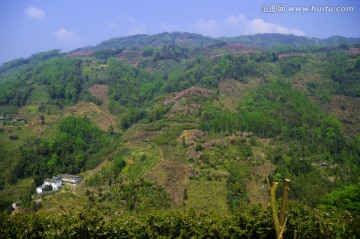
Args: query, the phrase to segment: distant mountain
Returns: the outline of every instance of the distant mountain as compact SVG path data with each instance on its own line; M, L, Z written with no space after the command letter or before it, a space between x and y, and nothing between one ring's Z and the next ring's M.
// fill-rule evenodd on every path
M205 47L216 44L223 43L223 41L215 38L208 37L193 33L184 33L176 32L170 33L164 32L166 33L162 33L154 35L145 35L145 34L129 36L127 37L113 38L103 41L93 48L99 50L111 49L124 48L141 48L147 46L155 47L159 47L164 45L175 44L184 47L196 48L197 47Z
M166 32L152 35L141 34L123 37L115 37L101 42L95 46L88 46L75 49L69 52L70 56L87 56L95 52L102 51L112 50L115 55L118 49L127 50L142 49L146 47L158 48L169 45L176 45L183 48L194 49L204 48L212 46L219 46L227 44L244 44L252 47L263 48L274 50L278 50L282 47L287 47L286 52L291 48L316 47L334 47L342 45L360 45L360 38L351 38L339 36L334 36L322 39L318 38L272 33L268 33L230 37L224 37L214 38L194 33L180 32L173 32L171 33ZM43 54L48 58L48 55L59 54L60 50L54 50L52 51L35 54L26 59L22 58L16 59L12 61L6 62L0 68L0 73L14 65L26 64L29 61L34 61L42 60Z
M331 37L324 39L318 41L328 46L337 46L343 44L344 44L344 42L349 45L360 44L360 38L351 38L339 36L331 36Z
M258 47L269 48L276 46L280 44L285 44L293 46L293 47L298 46L303 46L316 44L316 39L307 37L291 35L277 34L257 34L253 35L247 35L232 37L227 37L219 38L228 43L237 43L251 45Z
M237 43L250 45L258 47L267 48L272 48L276 47L281 44L290 45L288 46L294 47L317 46L315 45L322 46L333 47L338 46L345 43L349 45L360 44L360 38L350 38L339 36L333 36L325 39L300 36L280 34L272 33L268 34L264 34L246 35L234 37L229 37L217 38L227 43Z
M158 48L165 45L175 44L181 47L190 48L202 48L210 46L228 44L234 43L243 44L255 47L275 49L280 45L285 45L291 47L304 47L309 46L332 47L338 46L345 43L348 45L360 44L360 38L351 38L339 36L334 36L323 39L303 36L287 35L283 34L269 33L250 35L245 35L233 37L225 37L215 38L204 36L199 34L191 33L174 32L170 33L165 32L159 34L149 35L143 34L123 37L113 38L103 41L92 47L90 46L74 50L74 52L108 50L121 49L131 49L149 47Z

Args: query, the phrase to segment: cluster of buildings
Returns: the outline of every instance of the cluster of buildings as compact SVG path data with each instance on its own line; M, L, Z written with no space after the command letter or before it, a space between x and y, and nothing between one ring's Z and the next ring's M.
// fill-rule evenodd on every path
M45 179L43 185L40 185L42 186L36 188L36 193L41 194L45 191L46 186L51 186L51 190L53 191L57 191L63 184L75 185L79 183L82 179L82 177L76 175L60 174L59 175L50 179L49 178Z

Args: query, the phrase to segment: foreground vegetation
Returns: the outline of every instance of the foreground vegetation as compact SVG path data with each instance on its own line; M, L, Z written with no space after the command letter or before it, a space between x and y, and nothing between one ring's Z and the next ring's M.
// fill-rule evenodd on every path
M201 213L191 210L183 211L179 210L163 211L156 211L133 215L115 211L110 218L105 218L97 211L68 212L54 215L18 213L11 216L1 214L0 223L0 238L273 238L277 237L272 225L271 214L269 210L263 210L255 206L242 208L230 215L218 214L214 212ZM287 226L283 238L293 238L294 231L297 230L297 238L358 238L360 217L347 212L338 212L333 210L315 209L294 202L288 205L288 217Z

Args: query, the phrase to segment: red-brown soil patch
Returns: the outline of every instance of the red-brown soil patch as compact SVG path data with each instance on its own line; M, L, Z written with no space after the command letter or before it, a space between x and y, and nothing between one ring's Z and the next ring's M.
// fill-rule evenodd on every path
M76 105L69 108L69 112L73 115L81 116L83 117L85 116L89 118L91 122L92 122L98 126L98 127L104 131L107 131L111 125L113 126L115 131L118 131L118 125L116 117L111 114L106 107L101 107L101 108L95 104L91 102L90 103L86 102L78 102Z
M166 99L165 98L164 105L167 105L173 102L175 102L184 97L190 95L199 95L208 96L215 93L211 90L209 90L198 87L192 87L190 88L180 92L178 92L171 96Z
M350 48L349 51L350 53L355 54L360 54L360 48Z
M94 85L87 90L91 93L90 94L99 99L104 103L107 103L108 101L108 85L98 84L96 84Z

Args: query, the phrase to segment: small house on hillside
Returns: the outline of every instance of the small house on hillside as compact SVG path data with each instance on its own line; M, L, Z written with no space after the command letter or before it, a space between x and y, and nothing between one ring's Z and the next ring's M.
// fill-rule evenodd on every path
M36 187L36 192L39 194L43 193L44 190L47 185L49 185L51 186L53 191L57 191L62 185L62 181L61 179L57 177L54 177L51 179L48 178L44 180L44 184L37 188Z
M61 179L57 177L53 177L52 179L47 178L46 180L45 178L44 185L51 185L53 189L54 190L56 191L57 190L61 187L62 183L62 180Z
M57 191L61 187L63 183L66 184L76 185L77 184L82 180L82 177L76 175L60 174L59 173L58 177L54 177L51 179L48 178L44 180L44 182L42 186L36 188L36 192L39 194L43 193L45 191L50 191L48 190ZM47 188L47 187L51 186L51 189Z
M64 183L76 185L75 184L81 183L80 182L82 179L82 177L76 175L60 174L58 176Z

